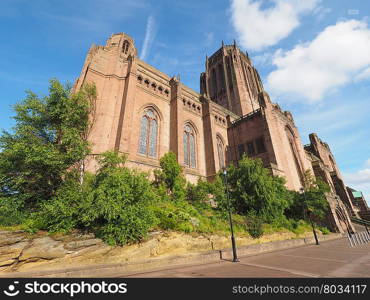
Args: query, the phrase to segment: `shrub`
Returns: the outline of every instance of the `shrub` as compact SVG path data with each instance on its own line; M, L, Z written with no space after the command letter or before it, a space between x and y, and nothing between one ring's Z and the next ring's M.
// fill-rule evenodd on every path
M27 226L29 230L34 231L38 229L46 229L52 232L60 232L67 233L76 228L84 228L82 221L82 215L84 212L81 207L90 200L87 199L91 197L92 187L95 176L88 173L84 176L83 184L81 185L79 181L79 175L77 171L68 173L64 182L55 195L51 200L41 203L39 212L33 214L31 220L29 220Z
M187 184L186 193L187 191L186 197L187 201L196 206L203 207L205 207L204 208L209 206L210 196L211 190L210 183L207 182L202 180L199 180L197 184L193 184L189 183Z
M246 227L248 232L252 238L258 238L262 236L264 232L263 227L263 222L260 217L259 217L254 213L249 213L246 219Z
M186 197L186 181L182 174L182 170L181 166L177 163L176 155L172 152L167 152L160 160L161 170L155 170L154 173L155 179L153 184L162 191L166 191L166 193L172 200L179 201L183 201Z
M326 235L331 233L331 231L326 227L323 226L319 227L319 229L323 235Z
M271 176L269 172L263 165L261 159L251 159L244 155L239 162L237 167L232 165L228 168L227 177L231 204L237 213L244 215L253 212L263 220L261 221L271 222L274 220L284 218L284 211L289 205L289 193L285 186L284 178Z
M114 152L106 152L100 160L100 168L96 175L87 175L81 187L77 175L70 174L54 198L41 206L41 211L34 216L35 221L31 226L45 228L53 232L67 232L75 228L85 229L94 232L105 241L110 244L124 244L130 242L140 241L155 223L155 216L149 208L149 204L156 199L156 195L146 173L138 172L121 166L126 159Z
M321 179L316 179L312 176L311 172L307 170L304 174L305 189L304 193L300 193L291 191L291 202L289 207L286 211L286 215L297 220L304 219L308 209L316 219L322 220L326 214L329 206L326 197L326 193L330 191L330 189Z
M18 225L24 222L24 221L28 216L29 214L25 208L25 205L20 196L14 196L12 197L0 197L0 225L3 226L9 226Z
M152 206L151 209L155 215L157 219L157 226L162 229L167 230L173 230L187 232L194 232L199 225L200 216L198 212L195 208L185 201L159 201Z

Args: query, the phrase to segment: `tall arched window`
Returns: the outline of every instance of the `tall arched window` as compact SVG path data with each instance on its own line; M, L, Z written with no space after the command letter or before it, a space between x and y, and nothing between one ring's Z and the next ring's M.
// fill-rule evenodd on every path
M212 97L215 99L217 96L218 87L217 86L217 81L216 72L215 68L214 68L211 73L212 75L211 74L212 82Z
M187 124L186 124L184 128L183 138L184 150L184 164L189 167L194 168L196 168L196 147L195 134L194 130L191 125Z
M123 43L123 45L122 50L124 54L127 54L129 47L129 43L126 39Z
M157 157L157 146L158 124L158 119L156 115L152 109L146 109L141 119L140 133L139 146L139 153L148 156L153 157Z
M220 137L218 136L216 137L217 147L218 157L219 161L219 165L220 169L223 169L225 166L225 149L224 144Z
M224 78L224 74L223 65L220 63L218 66L218 74L220 85L220 87L221 91L223 89L225 85Z

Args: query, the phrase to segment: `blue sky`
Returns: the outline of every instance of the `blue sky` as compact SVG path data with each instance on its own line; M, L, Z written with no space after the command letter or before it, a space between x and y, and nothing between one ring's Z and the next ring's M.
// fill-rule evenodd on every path
M370 2L357 0L253 0L174 1L118 0L31 0L0 0L0 122L0 128L9 130L13 124L11 106L25 97L25 90L29 89L41 95L46 95L49 78L55 77L64 82L73 82L78 76L91 43L104 44L111 33L125 32L134 37L139 56L168 75L180 75L183 82L195 90L199 91L199 75L204 69L204 58L218 49L222 40L230 44L235 39L240 47L251 56L273 101L292 112L304 143L308 143L308 133L315 132L330 145L347 183L357 189L361 189L370 200Z

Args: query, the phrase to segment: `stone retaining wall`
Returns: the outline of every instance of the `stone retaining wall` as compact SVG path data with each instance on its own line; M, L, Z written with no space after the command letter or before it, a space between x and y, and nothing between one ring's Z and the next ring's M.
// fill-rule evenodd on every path
M105 244L91 234L76 233L68 235L51 236L43 231L32 237L21 231L0 231L0 277L14 276L37 277L69 277L97 277L106 276L116 269L122 272L133 272L177 264L197 263L208 262L230 257L230 237L211 235L192 235L174 232L160 232L152 233L146 241L139 244L130 245L119 247L112 247ZM239 255L247 255L306 245L312 242L313 238L304 238L304 236L311 236L311 233L307 233L300 238L291 232L283 232L263 236L257 240L249 237L241 237L237 238L238 251ZM320 236L320 240L341 237L334 234L329 236Z

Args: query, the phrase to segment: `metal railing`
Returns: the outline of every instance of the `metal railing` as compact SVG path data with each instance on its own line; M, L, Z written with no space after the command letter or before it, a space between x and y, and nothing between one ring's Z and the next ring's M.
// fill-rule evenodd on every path
M348 239L351 247L353 247L368 243L370 242L370 234L368 230L365 231L353 233L348 233L347 236Z
M366 220L353 217L351 217L351 221L354 223L361 225L370 227L370 221Z

